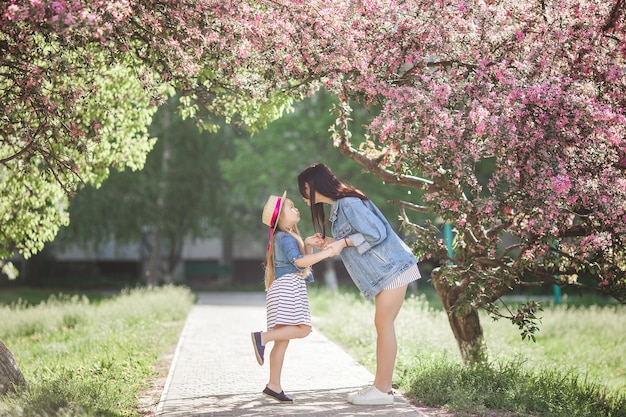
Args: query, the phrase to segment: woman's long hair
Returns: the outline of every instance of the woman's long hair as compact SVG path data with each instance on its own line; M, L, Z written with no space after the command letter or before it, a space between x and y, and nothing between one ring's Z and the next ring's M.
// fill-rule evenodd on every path
M298 180L299 190L302 197L310 200L310 207L313 225L316 232L321 233L323 237L326 237L326 219L323 204L315 202L315 192L334 200L346 197L357 197L363 200L368 199L364 193L359 190L340 181L325 164L317 163L308 167L298 175ZM308 196L305 185L307 183L309 187L309 191Z
M296 225L295 224L291 230L287 230L282 224L279 217L277 225L271 236L271 242L267 252L265 268L265 291L268 291L275 279L274 250L275 252L275 237L278 230L291 234L296 240L301 254L305 254L304 242ZM303 277L307 277L311 270L311 267L308 267L297 273Z

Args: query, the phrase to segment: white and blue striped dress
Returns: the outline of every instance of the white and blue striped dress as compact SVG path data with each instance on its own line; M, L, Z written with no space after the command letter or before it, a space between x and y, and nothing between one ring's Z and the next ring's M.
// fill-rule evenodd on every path
M311 326L311 320L306 283L304 279L299 275L294 273L288 273L276 279L272 284L266 294L267 328L268 331L272 329L277 325L298 325L303 324Z

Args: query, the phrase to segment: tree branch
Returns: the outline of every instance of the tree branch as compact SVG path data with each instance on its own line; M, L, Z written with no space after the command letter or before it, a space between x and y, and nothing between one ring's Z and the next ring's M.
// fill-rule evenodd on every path
M397 205L402 209L407 209L407 208L414 211L422 213L431 213L431 211L427 207L404 201L396 200L389 200L388 203L390 204Z
M626 5L626 0L617 0L613 6L605 23L602 28L603 31L607 31L615 28L615 25L621 13Z
M435 192L443 189L439 186L435 185L433 181L422 178L412 176L400 175L385 169L380 166L380 161L382 160L382 156L375 159L370 158L363 153L351 147L346 134L349 130L348 125L349 118L346 109L350 108L346 102L337 107L339 114L338 120L336 123L340 127L334 130L334 136L336 140L339 151L344 155L349 157L375 176L387 183L398 185L405 186L430 192Z
M0 159L0 164L4 164L12 160L17 159L21 157L25 154L29 153L34 144L34 140L31 139L27 145L18 152L6 158ZM39 130L42 127L40 126L35 134L36 135Z
M351 147L345 138L345 134L341 133L342 139L339 145L339 151L343 154L361 165L369 172L378 178L389 184L404 186L429 192L434 192L441 191L443 188L430 180L414 176L401 175L385 169L380 166L380 159L372 159L368 157L363 153Z

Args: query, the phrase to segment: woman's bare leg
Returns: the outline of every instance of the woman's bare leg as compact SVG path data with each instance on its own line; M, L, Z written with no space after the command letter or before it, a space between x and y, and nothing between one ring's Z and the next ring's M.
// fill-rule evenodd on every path
M407 285L391 290L384 290L375 297L375 318L374 320L377 333L376 358L376 370L374 384L380 391L386 393L392 391L392 380L397 352L397 345L394 322L399 312L404 301Z

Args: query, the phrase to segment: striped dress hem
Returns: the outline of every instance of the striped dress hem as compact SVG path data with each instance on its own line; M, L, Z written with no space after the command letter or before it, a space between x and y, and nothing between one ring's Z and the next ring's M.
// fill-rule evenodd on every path
M306 325L311 326L311 318L308 300L307 290L305 280L299 275L291 273L282 276L276 279L270 287L266 295L267 327L268 331L272 329L277 325Z
M421 278L421 276L418 265L416 264L411 267L405 271L400 274L386 286L383 290L390 290L398 288L408 284L412 282L416 281Z

